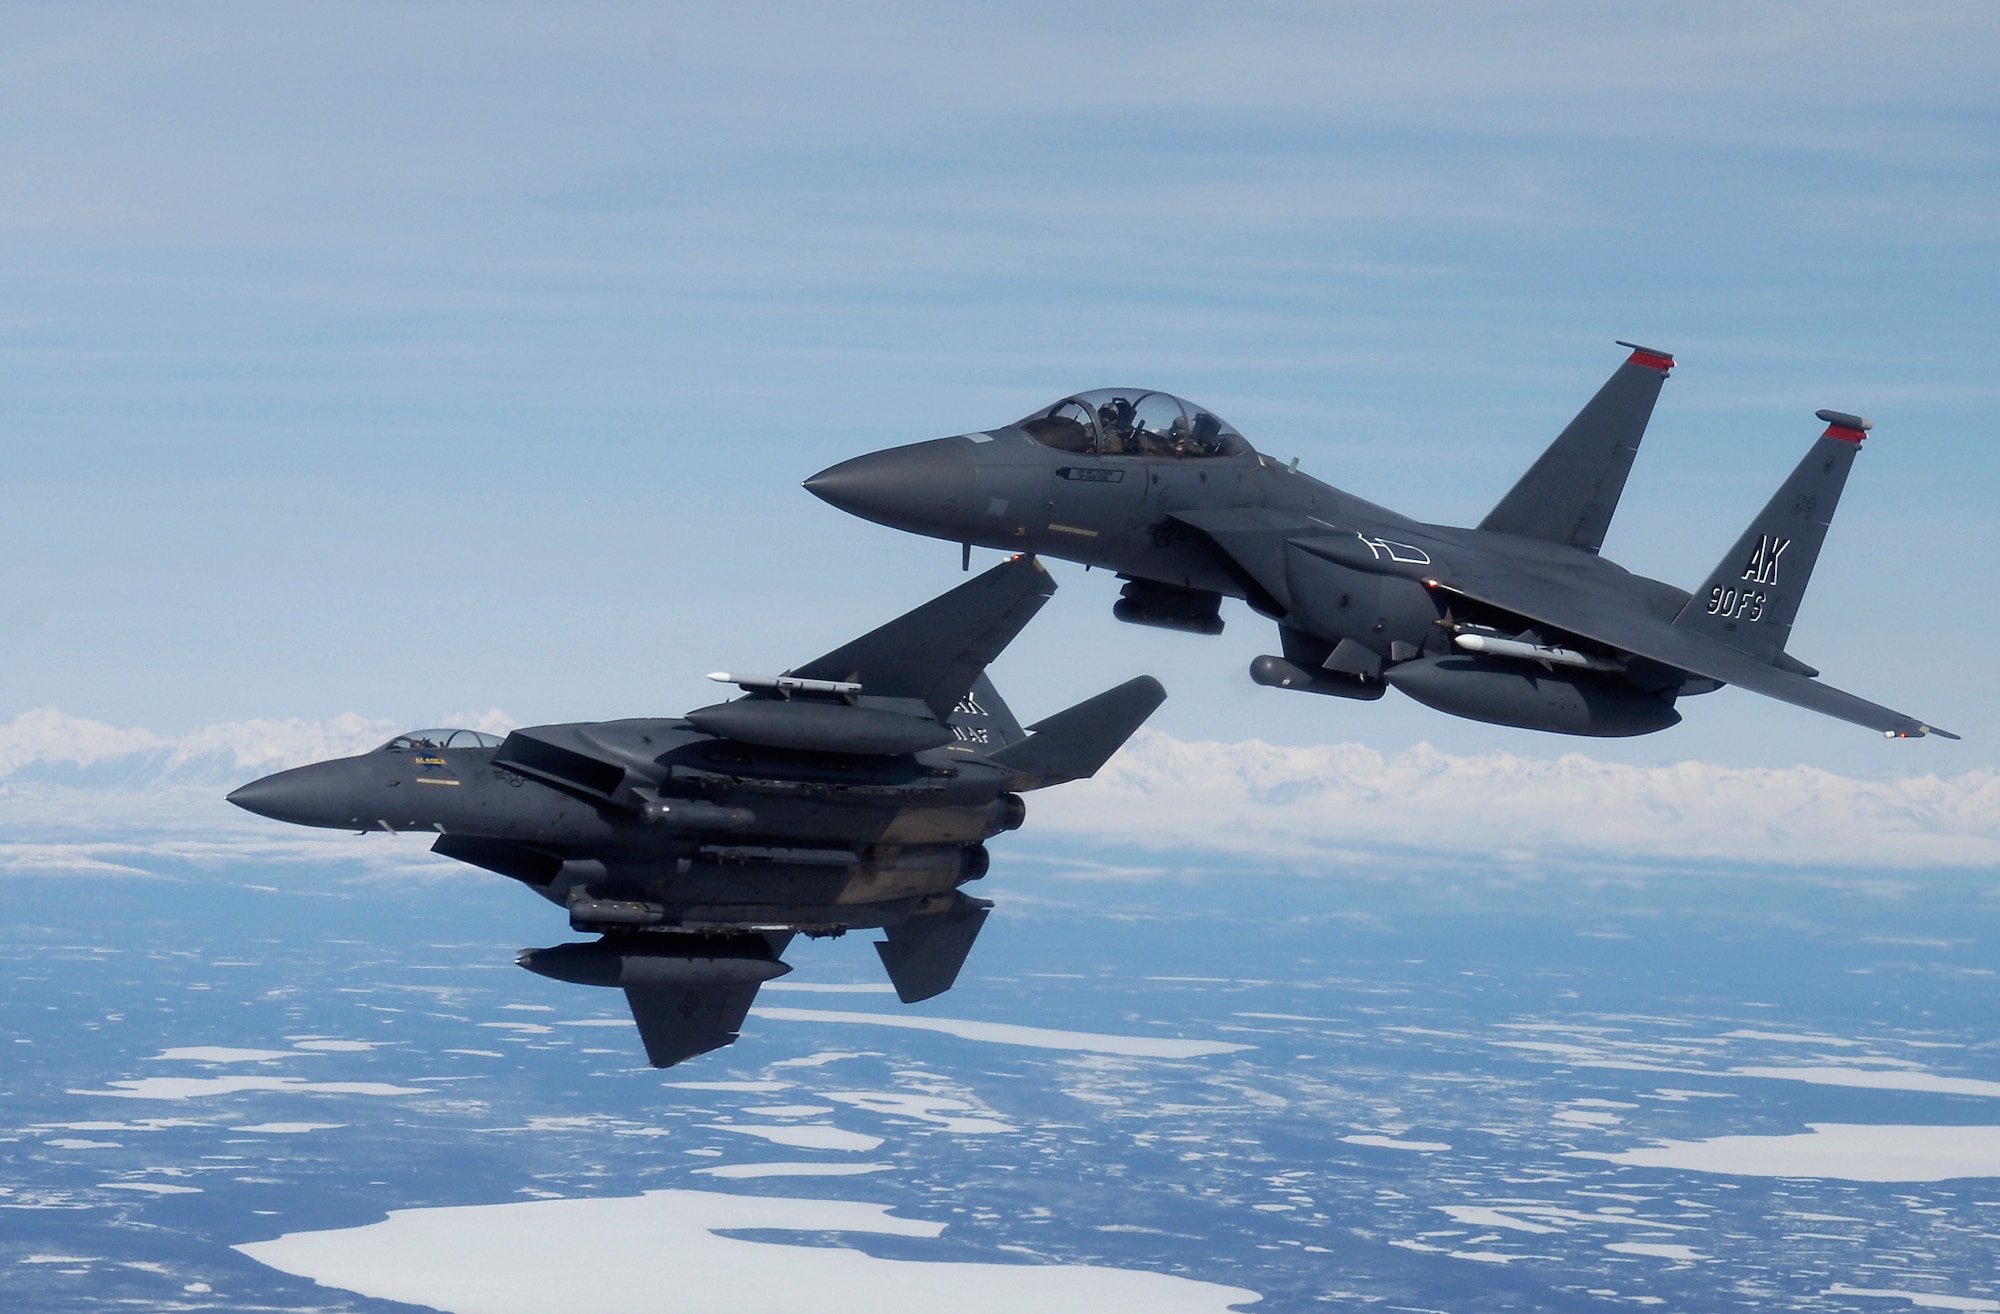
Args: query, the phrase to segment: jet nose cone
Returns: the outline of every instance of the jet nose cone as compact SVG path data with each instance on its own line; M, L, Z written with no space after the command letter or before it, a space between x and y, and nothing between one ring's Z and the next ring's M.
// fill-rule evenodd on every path
M248 811L275 820L308 826L343 827L351 824L351 786L346 774L334 763L322 763L276 773L248 783L227 795L227 801Z
M940 439L870 453L833 466L806 479L804 488L843 511L896 528L950 538L959 537L975 511L977 476L972 457L961 440Z

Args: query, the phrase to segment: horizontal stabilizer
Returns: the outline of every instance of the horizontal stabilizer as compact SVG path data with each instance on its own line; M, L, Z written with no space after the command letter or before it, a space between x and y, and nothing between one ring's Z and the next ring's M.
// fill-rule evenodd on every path
M1595 554L1600 550L1665 379L1674 363L1669 354L1621 342L1633 352L1481 523L1479 529L1567 544Z
M661 1069L735 1042L761 984L714 981L666 987L628 987L624 990L650 1064Z
M934 997L951 989L993 904L955 892L952 904L944 912L914 916L887 929L887 939L874 945L901 1002L911 1004Z
M987 666L1008 645L1055 591L1055 583L1035 557L1017 556L854 641L790 672L800 678L858 683L867 697L921 699L939 721L947 720Z
M1883 732L1890 737L1913 738L1933 733L1950 739L1958 736L1822 683L1810 677L1685 628L1616 608L1606 608L1566 585L1524 573L1479 577L1455 576L1448 581L1432 581L1430 586L1623 652Z
M1167 697L1163 686L1151 676L1140 676L1033 725L1027 739L992 754L989 760L1020 775L1035 778L1033 788L1093 776Z

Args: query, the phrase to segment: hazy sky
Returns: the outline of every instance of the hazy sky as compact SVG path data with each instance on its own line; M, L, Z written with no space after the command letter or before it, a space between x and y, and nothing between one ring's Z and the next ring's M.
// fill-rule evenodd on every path
M1238 605L1217 641L1114 624L1114 580L1057 565L1063 591L995 673L1026 719L1144 669L1174 694L1155 724L1179 736L1591 754L1629 762L1819 763L1862 775L1996 765L1994 419L2000 395L2000 10L1990 5L1398 5L832 6L10 7L0 62L0 352L4 352L0 717L41 706L171 734L221 719L358 712L416 722L493 706L525 720L673 713L715 696L701 672L797 663L957 581L957 549L847 519L797 488L804 475L860 450L1003 423L1067 391L1119 382L1166 388L1216 407L1265 451L1407 513L1459 523L1478 518L1622 358L1621 337L1679 355L1606 549L1624 565L1692 588L1817 433L1816 406L1877 419L1791 643L1833 682L1968 735L1907 745L1732 691L1685 702L1682 728L1628 744L1591 744L1456 722L1397 697L1367 706L1256 689L1244 667L1276 637Z

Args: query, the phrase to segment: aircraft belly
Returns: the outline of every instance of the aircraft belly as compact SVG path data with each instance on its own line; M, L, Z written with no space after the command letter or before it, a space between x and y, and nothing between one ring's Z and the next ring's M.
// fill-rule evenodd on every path
M878 903L952 891L965 879L966 863L955 853L948 857L941 855L930 861L913 861L890 864L870 864L857 869L834 902L843 906Z
M913 808L900 811L876 838L883 844L959 844L977 842L990 837L1004 828L1005 810L1002 804L996 801L980 806Z

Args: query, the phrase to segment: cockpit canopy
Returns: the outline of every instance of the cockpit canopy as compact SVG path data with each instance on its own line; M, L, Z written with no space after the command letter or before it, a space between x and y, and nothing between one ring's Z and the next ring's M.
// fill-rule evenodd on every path
M467 729L436 728L414 731L398 736L382 746L383 751L460 749L475 748L496 748L503 742L503 736Z
M1252 449L1235 429L1208 410L1169 394L1141 389L1110 388L1070 396L1017 422L1019 427L1038 443L1063 451L1109 456L1130 455L1170 458L1209 458L1246 454Z

